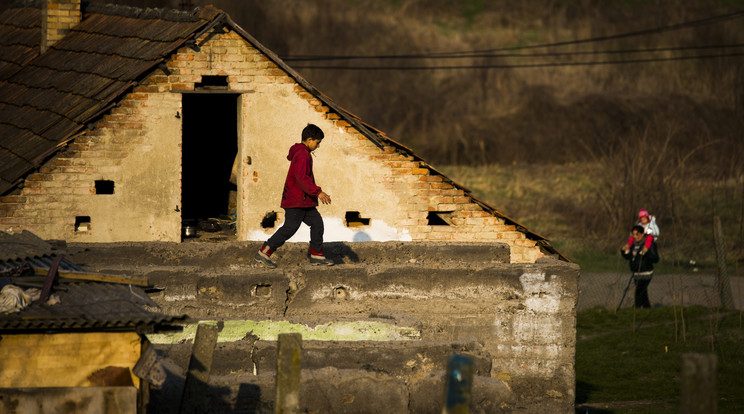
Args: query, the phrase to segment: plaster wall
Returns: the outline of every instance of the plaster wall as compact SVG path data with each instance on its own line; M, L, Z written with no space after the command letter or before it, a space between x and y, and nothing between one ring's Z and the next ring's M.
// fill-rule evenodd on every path
M68 147L28 177L20 195L8 197L14 206L9 217L4 222L6 231L28 230L43 238L85 242L138 241L153 240L180 241L180 217L176 208L180 203L180 120L174 116L180 108L180 95L167 93L153 94L131 93L115 108L92 128L79 135ZM96 185L97 180L113 182L113 194L97 194ZM86 224L82 218L89 218Z

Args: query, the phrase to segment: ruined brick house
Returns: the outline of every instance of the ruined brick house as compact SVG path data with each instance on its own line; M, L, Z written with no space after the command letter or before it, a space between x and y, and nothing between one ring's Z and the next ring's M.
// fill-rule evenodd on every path
M0 17L0 231L29 230L43 238L82 242L147 241L181 241L182 221L235 213L237 240L263 240L283 222L279 201L287 165L286 152L306 124L313 123L325 130L326 140L316 155L315 177L335 202L322 207L327 229L337 227L347 230L341 241L375 240L507 242L511 249L511 261L531 263L543 255L559 255L547 240L482 201L425 162L412 151L341 108L218 9L210 6L191 12L142 9L107 5L81 5L79 0L18 1ZM233 162L237 159L237 186L228 182Z

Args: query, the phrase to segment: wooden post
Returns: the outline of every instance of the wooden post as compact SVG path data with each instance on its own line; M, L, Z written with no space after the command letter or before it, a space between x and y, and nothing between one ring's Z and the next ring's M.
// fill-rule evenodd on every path
M188 372L186 377L179 412L183 414L199 414L209 412L206 395L213 357L214 350L217 340L219 329L217 325L199 324L197 330L192 351Z
M716 285L720 300L721 307L727 309L734 309L732 292L729 277L727 272L726 255L723 232L720 217L715 215L714 220L714 230L715 246L718 269L716 281Z
M468 414L471 401L471 392L473 377L473 362L472 357L465 355L453 354L448 364L445 382L445 405L442 411L443 414Z
M300 382L302 337L300 333L286 333L278 335L276 381L276 385L275 414L296 414L300 412L299 390L300 386Z
M716 373L717 358L715 354L684 354L682 357L681 377L681 401L680 414L715 414L717 411L717 400Z

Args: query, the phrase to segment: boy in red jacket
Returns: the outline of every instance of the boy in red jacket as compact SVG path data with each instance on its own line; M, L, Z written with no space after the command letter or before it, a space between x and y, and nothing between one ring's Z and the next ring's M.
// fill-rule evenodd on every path
M322 217L316 208L319 201L325 204L331 204L331 197L315 184L311 152L318 148L324 136L323 131L315 125L309 124L303 129L301 143L294 144L290 149L287 158L291 162L285 182L282 198L281 206L285 211L285 221L282 227L264 243L255 256L255 260L271 268L278 266L270 258L272 254L290 238L295 234L303 222L310 227L310 246L309 259L311 264L331 266L335 263L323 255L323 237L324 229Z

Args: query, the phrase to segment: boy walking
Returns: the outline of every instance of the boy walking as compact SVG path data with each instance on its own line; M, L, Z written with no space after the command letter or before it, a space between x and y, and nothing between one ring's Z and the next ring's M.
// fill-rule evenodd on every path
M324 136L323 131L315 125L309 123L302 131L301 142L293 145L290 149L287 158L291 162L285 182L280 206L285 210L285 223L263 245L255 256L255 260L271 268L278 266L270 258L272 254L296 233L302 222L310 226L310 244L309 259L311 264L332 266L334 262L326 258L323 253L323 238L324 228L322 218L316 208L319 201L325 204L331 204L331 197L323 191L315 182L313 172L313 161L310 153L318 148Z

